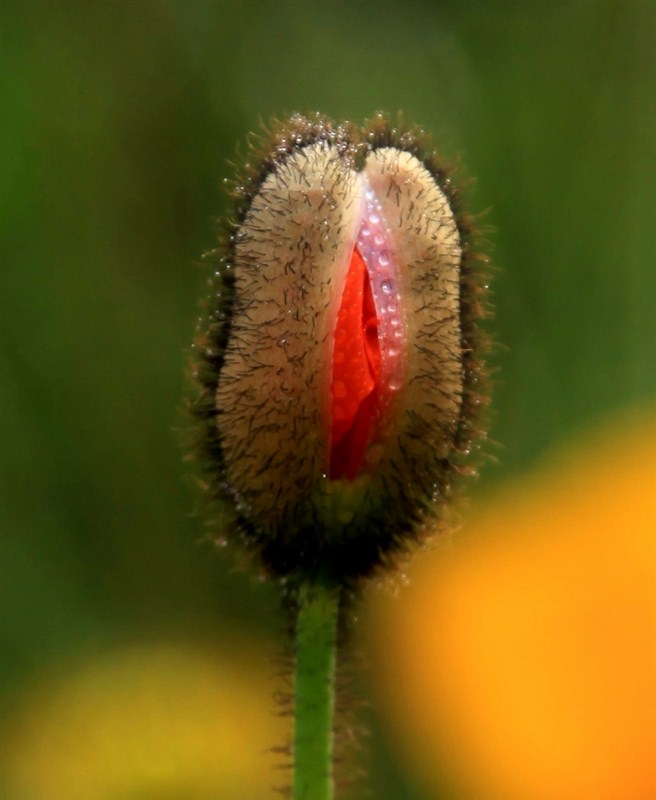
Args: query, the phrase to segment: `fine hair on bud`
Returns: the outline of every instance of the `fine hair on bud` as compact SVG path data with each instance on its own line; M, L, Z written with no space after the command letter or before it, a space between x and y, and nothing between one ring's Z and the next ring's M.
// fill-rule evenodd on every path
M318 114L274 123L264 137L251 143L247 161L233 183L234 217L221 226L221 244L207 256L213 268L209 297L194 348L192 367L197 388L190 408L198 423L195 451L201 462L210 497L230 513L228 530L217 531L259 562L270 575L297 581L310 578L347 586L389 564L443 521L455 477L474 472L484 432L487 381L484 358L488 342L479 322L486 316L487 260L480 254L471 216L464 211L452 177L423 131L379 114L363 125L336 124Z

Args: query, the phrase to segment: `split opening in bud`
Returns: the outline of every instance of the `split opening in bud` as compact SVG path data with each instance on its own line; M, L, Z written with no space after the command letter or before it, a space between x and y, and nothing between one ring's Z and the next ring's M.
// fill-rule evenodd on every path
M363 176L364 192L364 212L356 243L352 252L335 325L331 370L330 405L330 479L354 480L362 471L375 462L375 451L382 438L394 396L401 387L403 376L405 336L402 318L397 266L379 204Z

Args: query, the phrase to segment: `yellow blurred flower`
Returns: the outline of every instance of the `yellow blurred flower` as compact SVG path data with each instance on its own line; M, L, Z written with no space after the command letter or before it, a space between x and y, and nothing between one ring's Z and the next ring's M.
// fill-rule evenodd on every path
M70 672L65 678L45 680L30 689L29 700L9 722L3 741L3 796L10 800L138 800L240 800L275 796L271 788L285 782L286 776L273 769L282 759L270 752L273 745L285 743L286 729L273 713L271 695L273 683L271 663L261 656L235 662L232 653L249 649L229 646L225 654L187 647L144 646L108 653Z
M656 797L656 417L623 420L563 453L531 477L511 484L457 535L453 549L437 551L418 561L411 573L411 586L394 599L376 594L372 610L372 647L377 660L380 703L407 761L434 791L448 775L462 797L474 800L648 800Z

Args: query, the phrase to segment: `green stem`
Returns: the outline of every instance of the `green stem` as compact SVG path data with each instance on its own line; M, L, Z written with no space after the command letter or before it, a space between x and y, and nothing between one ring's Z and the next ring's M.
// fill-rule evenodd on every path
M339 590L308 582L300 586L296 638L295 708L294 713L294 765L293 800L333 800L332 754L333 750L334 677L336 658L336 633L340 595Z

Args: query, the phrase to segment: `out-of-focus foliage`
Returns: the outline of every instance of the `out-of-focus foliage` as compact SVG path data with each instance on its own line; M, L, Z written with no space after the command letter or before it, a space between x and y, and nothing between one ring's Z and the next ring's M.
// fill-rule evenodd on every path
M206 540L206 528L192 513L196 496L184 476L179 447L184 363L205 278L198 257L215 243L213 218L228 211L222 185L240 142L270 116L317 109L336 118L361 119L378 109L399 110L432 130L445 155L461 158L476 182L467 192L475 211L488 209L494 249L498 381L494 406L498 466L484 469L480 494L500 480L512 481L557 440L572 437L609 412L656 397L656 271L656 145L656 8L652 2L267 2L6 0L2 7L2 349L3 699L9 731L29 712L36 738L58 727L45 697L40 718L29 699L53 672L74 681L82 663L97 664L128 647L224 650L233 664L235 628L247 632L264 664L279 636L275 590L235 573ZM375 720L371 762L372 797L427 799L382 724ZM161 786L125 788L120 797L166 798ZM152 694L153 714L166 698Z

